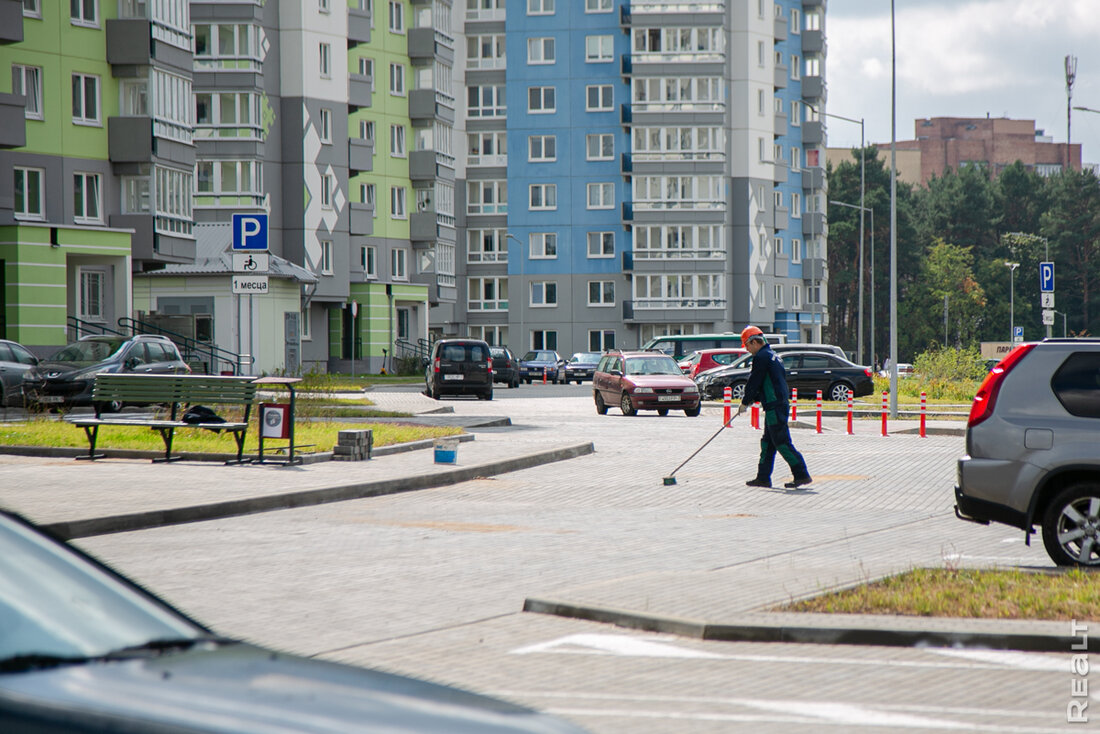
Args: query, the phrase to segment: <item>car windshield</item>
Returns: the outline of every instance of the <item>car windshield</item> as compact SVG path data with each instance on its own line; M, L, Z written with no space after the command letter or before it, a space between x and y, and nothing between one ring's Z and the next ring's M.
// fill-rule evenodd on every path
M127 340L98 340L79 341L68 345L57 352L51 357L49 361L81 363L94 363L104 361L119 351Z
M526 361L555 361L556 357L552 352L541 351L537 352L533 351L529 351L524 355L523 360Z
M601 354L594 352L584 352L580 353L576 353L571 357L570 362L594 363L599 361Z
M675 361L667 356L653 356L651 357L628 359L626 363L626 374L633 375L683 375Z
M209 635L204 630L140 593L106 571L36 533L8 516L0 515L0 662L26 656L75 658L101 656L124 648L141 646L157 640L199 639Z

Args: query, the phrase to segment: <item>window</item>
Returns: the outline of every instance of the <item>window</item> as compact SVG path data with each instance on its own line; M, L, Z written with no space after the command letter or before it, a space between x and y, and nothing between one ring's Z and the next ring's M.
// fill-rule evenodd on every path
M555 259L557 256L557 233L537 232L529 234L529 255L531 259Z
M556 194L556 184L533 184L529 186L529 210L555 210L557 207Z
M614 256L614 232L587 232L587 254L589 258L610 258Z
M799 9L791 9L790 14L790 32L793 34L800 34L801 26L801 13Z
M614 157L614 140L612 134L588 134L586 137L586 156L587 160L612 160Z
M585 38L585 58L586 62L595 63L611 62L613 57L613 36L609 35L592 35Z
M555 38L540 37L528 39L527 44L527 61L529 65L540 64L553 64L555 61Z
M608 13L612 12L612 0L585 0L585 13Z
M506 229L489 229L485 230L471 229L467 231L467 262L473 263L490 262L508 262L508 257L506 238Z
M331 78L331 44L327 43L319 43L319 73L322 78Z
M552 15L555 11L555 0L527 0L527 15Z
M507 310L509 306L508 295L508 281L506 277L494 278L468 278L467 283L467 306L469 311L498 311Z
M719 110L724 108L725 104L722 81L717 77L707 76L685 77L636 77L631 81L633 103L642 106L648 110Z
M358 72L360 75L373 78L374 74L374 60L366 57L358 57Z
M586 111L608 111L613 109L613 89L611 85L590 85L586 87Z
M529 304L533 307L552 307L557 305L557 284L553 281L535 281L530 283L530 299Z
M757 41L757 61L758 67L763 68L765 67L765 46L763 41Z
M805 76L812 77L820 76L821 58L814 56L805 59Z
M615 302L615 294L614 281L588 281L588 306L613 306Z
M70 0L70 15L72 24L86 26L98 26L97 0Z
M613 209L615 196L614 187L614 183L591 183L586 186L587 196L587 209Z
M29 119L43 119L42 86L42 68L12 64L12 93L25 96L25 117Z
M556 111L556 92L555 87L530 87L528 90L528 112L532 114L541 114L552 113Z
M802 211L802 202L800 193L791 193L791 207L790 216L796 218L800 218Z
M758 109L758 116L764 116L767 108L766 102L766 98L765 93L763 89L758 89L757 93Z
M406 92L405 77L405 68L403 64L390 63L390 94L396 96L405 96Z
M600 352L615 349L615 334L614 330L589 330L588 337L589 350Z
M785 255L784 244L784 240L780 237L776 237L774 241L775 245L775 251L778 256L782 256Z
M149 176L125 176L120 179L122 194L122 213L127 214L144 214L150 212L150 205L151 184Z
M502 180L467 181L467 214L502 214L507 213L507 182Z
M154 231L162 233L191 235L193 226L192 195L194 183L194 169L180 170L159 166L154 166L153 176L154 210Z
M799 158L800 156L800 149L797 147L790 147L790 164L792 171L797 172L801 170Z
M817 31L821 30L821 15L816 12L810 12L805 14L805 22L804 29L811 31Z
M395 219L407 219L407 191L406 187L391 187L391 217Z
M44 170L27 168L14 168L14 215L16 219L30 219L41 220L45 218L43 185L44 179Z
M791 239L791 262L795 264L802 262L802 248L800 239Z
M41 18L40 0L22 0L23 4L23 12L24 16Z
M556 160L556 136L552 135L533 135L528 137L529 147L529 153L528 160L532 162L546 162Z
M312 306L310 305L301 310L300 321L300 336L301 340L308 341L312 340L311 318L312 312Z
M391 156L396 157L407 157L406 140L406 128L402 125L391 125L390 128L391 133L390 140Z
M88 320L105 321L104 306L104 289L106 274L104 270L80 267L79 272L79 317Z
M376 263L377 249L375 246L363 246L361 249L361 264L365 277L371 279L375 279L378 277L377 270L377 261Z
M407 251L402 248L396 248L391 251L391 274L394 279L401 280L408 280L407 267Z
M332 144L332 110L328 109L321 109L319 114L320 134L321 143Z
M320 240L321 256L320 269L321 275L331 275L334 273L333 260L333 242L329 240Z
M404 12L404 8L401 2L396 2L392 0L389 3L389 31L396 33L404 33L405 29Z
M782 191L777 190L773 192L774 206L777 208L783 208L784 195Z
M72 119L75 124L99 124L99 77L78 73L73 73L72 78Z
M797 127L800 126L802 110L801 109L801 103L797 101L791 101L790 125Z
M791 308L796 310L802 308L802 286L797 284L792 286L791 297Z
M634 256L636 260L687 259L725 259L726 253L724 242L724 226L702 224L700 225L643 225L634 227Z
M74 186L74 217L77 222L90 222L97 223L101 221L100 195L100 185L101 179L99 174L85 173L76 173L73 178Z
M537 350L541 349L554 350L558 350L557 331L553 330L533 330L531 333L531 348Z
M194 95L196 136L202 138L224 137L262 139L264 134L261 122L261 96L255 93L237 93L227 92L214 94L208 93L198 93Z
M327 209L332 209L333 196L335 180L333 175L329 174L322 174L320 188L320 203L322 208Z
M505 34L488 34L486 35L471 35L467 37L467 58L466 69L505 69L506 55Z
M792 80L797 80L801 79L801 59L799 55L792 54L790 66L790 75Z
M376 139L376 128L375 121L371 120L360 120L359 125L359 137L364 140L373 141Z
M468 100L467 112L470 118L487 118L504 117L506 112L505 99L505 85L491 85L489 86L469 86L467 92Z
M321 13L330 13L330 0L318 0L318 8Z
M468 145L468 158L467 162L469 166L490 165L507 165L507 134L503 131L488 131L467 134Z
M777 310L783 308L784 299L783 298L783 286L780 284L775 284L773 294L774 302L774 306Z
M376 204L376 184L372 183L367 183L365 184L361 184L360 192L361 202L368 205L372 211L374 218L378 215Z
M758 138L758 160L762 162L768 162L766 155L766 150L764 138L760 137L762 138Z

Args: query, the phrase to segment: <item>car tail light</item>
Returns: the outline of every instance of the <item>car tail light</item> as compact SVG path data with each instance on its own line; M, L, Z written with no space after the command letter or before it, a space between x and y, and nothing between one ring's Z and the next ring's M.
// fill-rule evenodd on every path
M863 371L866 376L870 378L870 377L874 377L871 369L867 367L865 367Z
M979 387L973 400L968 420L968 429L984 421L992 415L1000 388L1006 375L1027 353L1033 349L1036 345L1032 343L1018 346L1014 349L988 373Z
M433 362L433 371L436 373L440 372L440 358L437 357Z
M487 370L490 375L491 375L493 371L492 364L492 359L490 358L487 362Z

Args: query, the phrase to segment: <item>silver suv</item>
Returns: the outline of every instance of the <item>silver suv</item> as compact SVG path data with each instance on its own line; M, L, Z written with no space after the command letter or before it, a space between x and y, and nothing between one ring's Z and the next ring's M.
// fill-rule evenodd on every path
M966 434L966 455L959 460L956 488L956 516L979 523L999 522L1024 529L1028 543L1035 524L1041 525L1044 546L1055 564L1100 567L1100 339L1051 339L1017 346L986 376L973 401Z

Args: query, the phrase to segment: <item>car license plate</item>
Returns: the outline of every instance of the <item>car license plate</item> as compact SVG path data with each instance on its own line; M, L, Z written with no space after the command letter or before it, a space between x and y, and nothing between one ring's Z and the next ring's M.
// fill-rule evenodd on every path
M445 374L443 376L444 380L460 380L464 379L464 375L460 374Z
M44 403L57 404L62 403L65 399L61 396L41 396L37 398L38 402Z
M672 402L679 401L681 396L677 395L659 395L657 398L659 402Z

